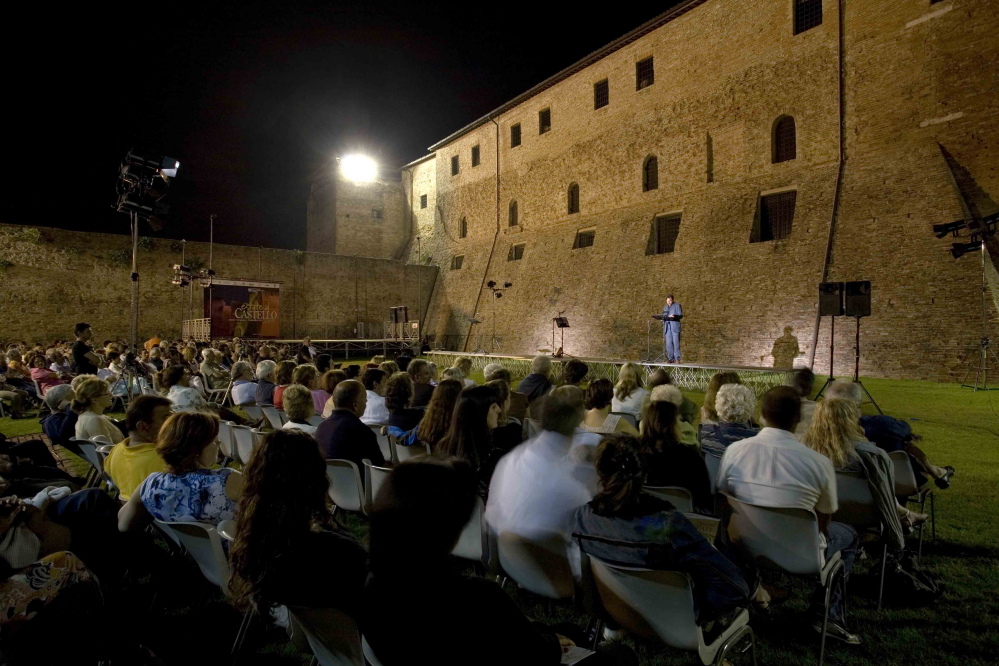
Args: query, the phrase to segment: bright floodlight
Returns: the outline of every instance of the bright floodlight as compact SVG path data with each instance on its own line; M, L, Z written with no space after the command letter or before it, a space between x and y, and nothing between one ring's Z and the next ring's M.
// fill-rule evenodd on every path
M340 161L340 166L345 177L356 182L370 182L375 179L377 168L375 162L369 158L361 155L350 155L343 157Z

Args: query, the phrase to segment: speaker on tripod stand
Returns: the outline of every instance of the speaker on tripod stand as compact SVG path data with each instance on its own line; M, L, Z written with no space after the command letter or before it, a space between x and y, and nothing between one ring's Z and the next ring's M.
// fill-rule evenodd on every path
M835 379L833 372L835 317L844 315L856 318L855 363L853 382L859 384L861 389L880 414L884 414L859 378L860 342L860 323L862 318L871 315L871 281L854 281L844 283L840 282L820 283L819 288L819 300L820 316L831 316L830 351L830 367L828 379L816 396L816 401Z

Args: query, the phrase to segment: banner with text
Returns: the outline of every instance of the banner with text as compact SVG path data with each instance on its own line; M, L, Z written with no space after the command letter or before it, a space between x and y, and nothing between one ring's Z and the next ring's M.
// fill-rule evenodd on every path
M242 282L234 280L216 280L210 289L210 298L205 301L209 311L206 316L211 319L211 335L212 339L237 337L256 338L280 338L280 285L269 283Z

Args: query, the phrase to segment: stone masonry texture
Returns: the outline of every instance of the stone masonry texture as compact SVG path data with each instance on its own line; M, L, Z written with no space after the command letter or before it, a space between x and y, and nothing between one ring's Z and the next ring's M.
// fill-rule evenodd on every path
M978 253L954 260L949 245L968 237L935 239L931 225L999 211L999 39L999 4L993 0L867 0L853 3L824 0L822 25L794 36L793 0L708 0L445 144L403 173L402 185L412 221L408 258L441 268L425 330L450 349L490 348L493 328L502 353L529 354L551 346L551 318L561 311L571 320L564 347L573 356L644 358L647 324L671 292L684 307L683 361L754 366L808 364L830 225L834 223L828 281L871 280L872 316L861 321L860 373L869 376L960 381L979 350L981 268ZM798 192L790 238L750 244L761 195L786 189ZM683 215L674 253L645 256L654 216L678 213ZM853 318L836 319L835 375L852 375L856 324ZM796 120L796 159L772 164L772 129L784 114ZM829 371L829 318L822 318L815 353L815 371ZM642 192L642 164L650 154L659 158L659 189ZM636 91L635 62L654 57L655 84ZM593 83L608 79L610 104L594 111ZM838 207L834 213L839 171L841 77L844 157ZM999 340L999 315L989 297L986 331ZM595 230L593 247L572 249L578 230ZM573 182L579 186L580 211L567 213L567 190ZM486 281L515 284L494 302ZM551 130L540 135L537 114L551 111ZM511 126L520 123L523 143L510 147ZM520 223L509 227L508 210L515 199ZM652 326L652 349L661 348L661 327ZM514 244L524 244L523 259L508 261ZM481 164L471 167L472 147L478 145ZM455 256L463 257L461 269L450 270ZM461 171L450 172L456 154Z

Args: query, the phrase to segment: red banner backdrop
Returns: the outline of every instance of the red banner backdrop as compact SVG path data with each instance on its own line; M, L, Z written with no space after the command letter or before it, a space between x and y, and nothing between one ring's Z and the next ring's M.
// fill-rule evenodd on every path
M271 283L237 280L215 279L209 291L209 297L205 302L206 311L205 317L211 319L211 335L212 339L237 337L246 338L280 338L280 283Z

